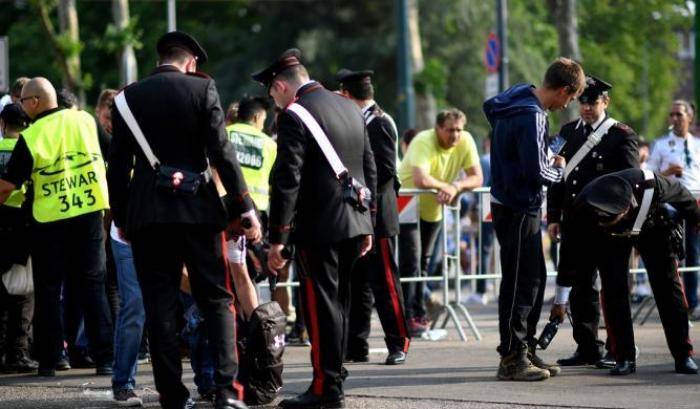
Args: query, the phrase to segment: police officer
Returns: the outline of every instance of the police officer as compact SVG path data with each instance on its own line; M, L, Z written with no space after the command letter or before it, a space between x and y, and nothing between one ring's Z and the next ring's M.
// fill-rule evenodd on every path
M34 310L34 294L9 294L6 287L0 282L0 315L6 318L4 328L4 335L0 341L0 363L2 372L34 372L38 367L38 363L29 358L29 332ZM15 264L26 265L29 257L27 231L27 213L22 205L25 199L25 189L21 188L13 192L5 203L0 206L0 248L2 252L0 256L0 273L6 272ZM0 141L0 174L2 174L11 156L20 134L29 124L29 119L17 102L5 105L0 112L0 133L4 136Z
M345 357L347 361L368 362L369 346L367 340L369 336L372 306L376 305L379 316L385 335L385 341L389 354L384 363L390 365L401 364L405 362L410 340L404 309L403 297L398 274L398 267L394 258L395 237L398 233L398 213L396 199L399 186L396 175L396 146L398 137L395 124L392 118L380 108L374 100L374 90L372 82L373 70L356 71L341 69L336 75L336 79L340 84L341 93L357 104L362 111L374 157L377 170L377 207L375 232L376 246L367 256L360 259L352 273L351 286L351 305L349 326L348 349Z
M239 217L250 219L252 227L245 234L252 240L259 240L260 230L233 146L228 140L224 125L224 112L213 80L197 71L197 66L207 61L207 54L194 38L183 32L170 32L160 38L156 46L160 64L150 76L126 88L116 96L113 114L113 134L108 177L112 199L114 222L121 235L131 240L134 261L143 295L156 386L163 408L182 408L192 406L187 387L181 381L182 368L176 330L180 280L183 265L187 267L193 296L207 323L209 341L215 350L217 364L215 374L216 394L215 405L217 409L243 408L242 389L235 380L238 364L236 345L234 302L223 233L228 220ZM228 215L214 183L208 164L215 168L227 192L230 205ZM143 149L146 143L160 164L154 167ZM136 141L139 128L146 142Z
M278 158L273 170L270 210L270 240L269 267L279 269L286 263L281 253L284 246L291 243L296 244L303 301L304 320L310 335L312 350L313 379L309 390L295 398L282 401L280 406L286 408L339 408L344 406L342 365L347 339L350 276L357 259L368 252L372 244L373 225L371 214L373 203L367 203L368 188L373 199L376 188L376 166L360 109L348 99L325 89L320 83L310 80L307 70L300 62L300 50L292 49L286 51L268 67L254 74L253 79L265 85L278 107L286 108L278 116ZM316 138L323 141L319 128L329 143L322 149ZM354 178L359 185L353 188L349 178ZM334 150L338 158L329 160Z
M563 126L559 135L566 141L559 154L566 159L567 165L563 181L552 186L548 193L548 229L553 240L561 240L557 282L560 296L555 301L555 308L566 308L561 299L562 292L570 291L570 300L574 339L579 346L572 356L556 361L563 366L595 364L614 366L614 360L599 362L603 357L603 342L598 340L598 329L600 317L600 300L596 282L598 269L619 269L628 263L631 251L631 243L598 232L570 215L571 206L581 189L590 181L601 175L624 169L639 167L638 150L638 138L632 129L609 116L606 110L610 102L609 91L612 85L590 75L586 80L586 87L579 100L581 118Z
M58 108L55 88L44 77L32 78L23 88L20 101L23 109L34 123L21 133L6 169L4 179L0 179L0 202L5 202L12 191L31 179L32 214L34 222L30 234L30 245L35 293L35 315L34 340L39 362L38 375L43 376L55 376L55 367L63 346L63 334L60 303L61 290L66 279L73 281L85 314L85 327L98 375L111 374L112 360L112 327L105 291L105 265L103 211L109 207L104 162L100 151L95 120L87 112Z
M700 210L692 194L678 182L647 170L628 169L596 178L583 189L573 204L572 215L594 225L601 231L632 243L639 251L647 271L665 333L668 346L675 361L675 371L684 374L697 374L698 367L691 357L693 349L689 339L688 309L678 268L679 260L683 258L683 233L681 225L683 219L690 225L697 226L700 222ZM605 298L604 307L611 342L615 344L616 365L610 372L614 375L626 375L636 371L634 336L629 303L628 269L613 270L600 269L604 292L615 295Z

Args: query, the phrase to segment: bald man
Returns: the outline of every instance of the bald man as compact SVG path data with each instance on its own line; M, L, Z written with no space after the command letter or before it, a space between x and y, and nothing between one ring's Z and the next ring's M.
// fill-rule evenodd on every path
M55 367L63 346L63 333L60 304L61 290L65 281L70 279L84 311L85 327L96 367L96 375L110 375L112 371L112 329L109 309L104 289L105 269L104 231L102 227L103 211L109 207L104 163L100 150L95 119L86 112L59 108L55 89L47 79L38 77L32 79L23 87L19 103L34 123L22 132L0 182L0 203L4 203L14 189L31 180L28 198L31 202L32 226L30 230L30 244L35 292L35 347L39 363L38 376L55 376Z

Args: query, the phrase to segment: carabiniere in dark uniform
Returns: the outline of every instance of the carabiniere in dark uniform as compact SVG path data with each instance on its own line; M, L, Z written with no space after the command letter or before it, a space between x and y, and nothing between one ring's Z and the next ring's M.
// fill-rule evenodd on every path
M688 309L682 283L678 271L679 261L683 259L683 219L687 224L697 226L700 222L700 210L694 196L678 182L647 170L630 169L598 177L586 186L574 203L574 213L576 217L597 227L600 231L626 241L639 251L647 271L669 349L674 359L676 373L697 374L699 368L691 357L693 349L689 336ZM610 274L605 270L600 271L604 291L615 295L605 299L604 307L609 334L616 345L616 366L610 372L614 375L625 375L635 372L636 366L634 335L629 302L628 275L626 271L615 271Z
M376 245L369 254L359 260L352 273L351 284L351 304L348 343L345 359L349 361L362 362L369 361L369 339L372 307L376 305L381 324L385 334L385 341L389 354L384 363L390 365L401 364L405 362L410 341L397 265L394 255L395 239L399 231L397 200L397 194L399 186L396 169L396 143L398 137L396 127L392 118L382 110L374 100L374 90L372 82L373 70L353 71L342 69L336 75L342 93L361 107L374 157L377 170L377 203L375 233Z
M600 302L599 291L596 285L598 270L618 274L627 271L631 248L630 243L600 233L571 216L572 205L581 190L592 180L599 176L624 169L639 168L638 137L630 127L617 121L603 134L607 121L611 120L606 111L590 125L583 119L584 110L595 110L601 104L608 102L607 92L612 86L594 77L586 77L587 86L579 99L581 106L582 118L564 125L559 134L566 141L559 153L566 158L567 164L564 181L549 188L547 200L547 218L549 224L560 223L561 242L557 281L558 286L571 287L570 304L573 326L573 337L579 347L571 357L558 360L559 365L565 366L595 364L603 357L603 342L598 339L598 329L600 318ZM597 131L602 134L600 142L593 146L577 164L571 162L589 139L590 135Z
M377 204L356 199L347 181L350 176L371 192L370 198L376 197L376 166L362 115L358 107L348 99L326 89L319 83L310 79L307 71L300 61L300 50L290 48L269 66L253 75L253 79L265 85L278 106L285 109L278 116L278 155L272 172L269 222L271 247L269 259L275 264L279 262L282 245L295 244L303 303L304 320L310 336L313 377L311 385L306 392L294 398L283 400L278 406L285 408L344 408L343 376L342 361L347 343L350 278L352 270L374 232L371 211ZM338 176L308 126L317 123L346 171Z

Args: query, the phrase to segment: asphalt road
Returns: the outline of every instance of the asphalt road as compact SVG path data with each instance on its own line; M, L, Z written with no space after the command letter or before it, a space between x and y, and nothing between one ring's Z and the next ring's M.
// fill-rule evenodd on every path
M385 354L381 349L383 335L375 317L371 342L373 349L370 364L348 364L350 375L346 383L347 408L394 408L398 409L433 408L517 409L538 407L603 408L700 408L700 376L677 375L673 371L673 361L667 349L661 326L655 316L644 326L636 326L637 343L641 351L636 374L625 377L610 377L606 371L586 367L566 368L562 374L547 381L535 383L500 382L495 377L498 359L495 349L498 339L496 309L493 303L485 307L470 308L484 337L480 342L470 336L468 342L461 342L449 324L447 338L439 341L413 340L407 363L401 366L389 367L382 365ZM94 377L89 370L72 370L60 373L56 378L41 378L31 375L0 375L0 408L111 408L110 377ZM289 396L304 391L310 382L309 347L288 347L285 356L285 385L282 395ZM565 324L548 350L541 353L544 358L552 360L569 354L574 349L570 326ZM147 407L158 407L149 364L139 368L137 393L144 398ZM195 395L189 363L185 363L185 380ZM699 336L697 327L691 329L691 338ZM199 404L200 408L211 408L209 404Z

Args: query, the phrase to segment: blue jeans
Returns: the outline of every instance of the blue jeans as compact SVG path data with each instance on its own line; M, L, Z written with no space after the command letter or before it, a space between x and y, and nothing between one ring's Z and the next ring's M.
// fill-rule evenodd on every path
M112 386L115 391L121 389L133 389L135 385L135 377L137 369L137 358L140 346L145 320L145 313L141 291L133 261L131 246L110 239L117 273L117 282L120 301L120 308L115 326L114 357Z
M695 267L700 265L700 233L697 227L687 224L686 229L685 248L686 252L685 267ZM697 307L698 301L697 293L698 283L698 271L683 272L684 288L689 309L692 310Z
M214 352L209 344L206 329L205 321L191 296L181 292L181 298L184 303L186 324L182 335L188 344L190 349L190 361L192 369L194 373L194 381L200 395L213 391L216 387L214 380L214 375L216 364L214 358Z

